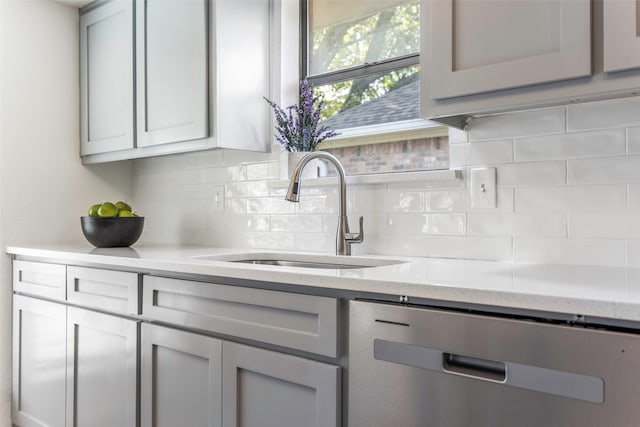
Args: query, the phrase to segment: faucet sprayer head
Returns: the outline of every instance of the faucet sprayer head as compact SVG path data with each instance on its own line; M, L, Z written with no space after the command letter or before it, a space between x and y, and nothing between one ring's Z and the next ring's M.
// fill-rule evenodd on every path
M299 180L295 178L293 178L290 182L287 193L285 197L286 200L292 202L299 202Z

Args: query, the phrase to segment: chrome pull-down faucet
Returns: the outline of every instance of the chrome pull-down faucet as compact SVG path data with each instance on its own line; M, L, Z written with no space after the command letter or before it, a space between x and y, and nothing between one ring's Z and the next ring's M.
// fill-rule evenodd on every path
M338 225L336 239L336 255L351 255L351 245L363 242L363 217L359 217L359 233L350 233L347 216L346 189L346 185L344 168L336 157L329 153L321 151L317 151L309 154L302 158L297 165L291 178L286 197L288 201L299 202L299 193L301 186L301 173L308 162L314 159L325 159L334 165L338 173L340 192Z

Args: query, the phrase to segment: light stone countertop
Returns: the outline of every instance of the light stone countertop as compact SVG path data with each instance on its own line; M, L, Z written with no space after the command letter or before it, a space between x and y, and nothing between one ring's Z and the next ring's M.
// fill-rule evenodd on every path
M256 251L188 246L145 245L126 248L97 249L85 243L70 244L9 246L6 251L17 257L56 261L61 263L99 266L178 274L223 277L245 280L279 283L340 292L389 295L391 300L396 300L401 296L439 301L443 304L470 304L522 310L531 310L636 322L640 321L640 269L592 266L517 264L506 262L428 258L384 257L365 257L378 260L391 259L404 261L399 264L368 268L344 269L311 269L264 265L256 265L199 259L194 257L211 255L222 256L249 252L272 253L280 251Z

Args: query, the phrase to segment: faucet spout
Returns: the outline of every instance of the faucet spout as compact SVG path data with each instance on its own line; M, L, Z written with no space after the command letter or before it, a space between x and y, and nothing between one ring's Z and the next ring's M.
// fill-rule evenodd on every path
M301 185L301 174L308 162L314 159L324 159L333 164L338 174L340 195L339 200L339 211L338 226L336 238L336 255L351 255L351 244L363 242L363 217L360 217L359 222L360 228L358 233L350 233L347 216L345 171L341 163L336 157L329 153L321 151L316 151L309 154L302 158L297 165L291 178L287 193L284 199L294 202L298 202Z

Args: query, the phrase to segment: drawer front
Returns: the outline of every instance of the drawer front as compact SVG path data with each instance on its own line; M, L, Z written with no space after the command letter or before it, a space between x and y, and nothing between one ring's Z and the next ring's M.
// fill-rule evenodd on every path
M157 277L153 276L144 276L143 285L143 315L153 319L183 325L188 327L259 341L337 358L338 353L337 344L338 340L337 325L338 301L334 298L304 295L275 291Z
M66 273L64 265L25 261L17 260L13 262L13 290L22 293L64 300L66 296L66 290L65 283Z
M124 314L140 314L139 293L139 275L135 273L70 266L67 269L67 301L86 306Z

